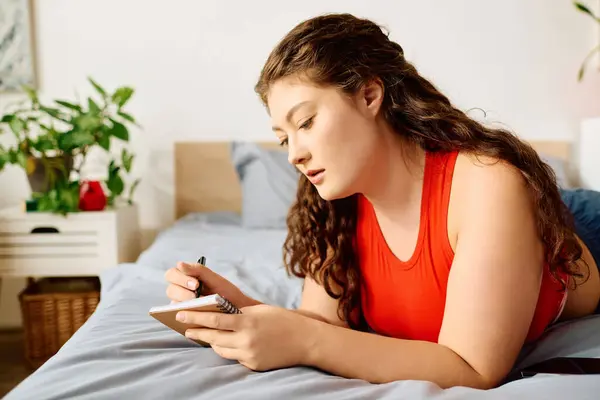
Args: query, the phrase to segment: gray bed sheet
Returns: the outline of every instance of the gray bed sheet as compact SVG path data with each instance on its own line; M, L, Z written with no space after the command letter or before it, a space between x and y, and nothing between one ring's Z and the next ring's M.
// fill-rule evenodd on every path
M266 372L254 372L235 362L223 359L208 348L202 348L149 317L148 308L168 302L165 292L164 272L178 261L192 261L205 254L209 266L237 284L249 295L266 302L288 307L297 307L302 282L286 275L281 263L281 246L286 232L279 230L246 230L240 227L236 216L227 214L190 214L160 234L151 247L135 263L113 266L101 276L102 288L100 305L92 316L52 358L7 395L6 400L25 399L220 399L384 399L550 399L554 398L595 399L600 397L600 375L576 376L539 376L509 383L492 390L484 391L461 387L443 390L433 383L421 381L402 381L376 385L363 381L338 377L310 368L298 367ZM526 352L519 365L529 364L555 356L575 356L600 357L600 316L556 326L547 337Z

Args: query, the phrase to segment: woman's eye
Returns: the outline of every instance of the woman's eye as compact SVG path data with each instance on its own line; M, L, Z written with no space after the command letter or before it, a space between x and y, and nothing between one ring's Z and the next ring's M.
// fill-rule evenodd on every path
M285 147L283 146L287 146L288 142L288 138L284 138L286 139L282 139L280 142L280 146Z
M300 127L300 129L308 129L312 126L313 118L312 116L311 118L307 119Z

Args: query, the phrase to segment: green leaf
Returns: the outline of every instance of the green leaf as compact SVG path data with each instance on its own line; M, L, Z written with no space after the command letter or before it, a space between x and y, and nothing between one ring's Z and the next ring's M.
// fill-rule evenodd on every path
M59 200L61 204L64 211L74 211L78 210L79 198L79 192L72 187L66 187L60 189L59 196Z
M129 136L127 128L122 124L112 119L111 118L111 122L114 124L110 130L111 135L115 137L124 141L128 141L129 140Z
M88 113L77 116L72 121L75 126L81 130L85 130L85 131L89 130L91 131L100 128L102 125L102 120L99 116Z
M132 88L128 87L121 87L116 90L112 96L112 101L116 103L119 107L119 109L125 105L132 95L134 91Z
M17 162L17 157L18 151L12 148L8 150L7 154L8 162L12 164L16 164L18 161Z
M15 115L11 114L5 114L0 121L0 123L10 123L15 117Z
M110 132L105 131L101 131L99 135L98 142L98 143L104 150L109 151L111 142L110 140L111 136L110 137Z
M600 51L600 45L598 45L589 51L584 60L583 60L578 72L578 81L581 81L583 78L585 70L585 68L593 54Z
M92 98L88 98L88 106L90 113L95 114L99 114L101 110L99 106L96 104Z
M123 167L127 173L129 173L131 169L132 163L134 158L133 154L128 153L126 149L122 149L121 158L122 163Z
M597 19L596 18L592 11L584 4L580 2L576 1L575 0L574 4L576 8L580 11L589 15L595 19Z
M579 69L578 72L577 79L578 81L582 81L584 74L585 70L585 66L586 65L582 64Z
M81 148L87 145L91 145L95 143L95 139L93 135L88 131L72 130L61 135L58 140L59 148L65 152L69 152L76 148Z
M119 168L117 168L117 173L114 173L110 174L108 179L106 182L107 187L113 196L118 196L123 192L124 188L124 183L122 179L118 173Z
M18 137L25 130L26 126L24 121L19 118L14 117L9 123L9 125L14 134Z
M64 134L65 133L56 131L55 129L51 127L47 132L47 135L54 140L55 144L56 142L57 144L60 139L60 137L64 135Z
M46 212L55 210L57 207L57 193L56 189L50 189L47 193L43 193L39 194L37 201L37 207L39 211Z
M23 169L27 168L27 160L25 154L21 152L17 152L16 155L16 164L19 164Z
M65 101L61 100L56 100L55 102L60 105L73 110L80 112L82 111L81 106Z
M94 136L89 132L85 131L73 131L71 137L72 143L74 147L79 148L83 147L84 146L94 144L95 140Z
M22 88L30 99L31 99L34 104L38 104L39 102L38 96L36 90L33 88L27 85L23 85Z
M123 192L125 186L123 181L119 173L121 168L120 166L116 165L115 160L111 160L108 167L108 178L105 182L107 187L109 191L108 202L109 206L113 204L115 199Z
M0 172L4 167L7 162L8 162L9 158L7 151L0 145Z
M33 148L40 152L44 152L46 151L55 149L55 145L54 142L49 135L41 135L37 137L37 140L32 143Z
M65 179L56 181L54 185L45 193L32 193L32 198L36 199L39 211L50 212L65 215L71 212L79 212L79 183L76 181L71 182Z
M71 131L64 133L57 138L58 149L66 153L70 152L72 149Z
M133 123L135 123L135 121L134 117L129 114L122 111L119 111L116 113L124 119Z
M134 192L137 187L141 181L139 178L135 180L129 189L128 202L130 204L134 203L133 202L133 198Z
M4 157L6 161L12 164L18 165L25 169L26 169L27 165L27 158L24 152L21 151L17 148L11 148L6 152Z
M49 126L40 122L38 122L38 126L44 130L48 132L52 131L53 129Z
M93 85L97 92L101 94L104 97L106 97L107 93L103 87L101 86L90 77L88 77L88 81Z
M61 113L59 109L49 107L41 106L40 105L40 110L44 111L46 113L54 118L55 118L64 122L68 122L69 124L71 121L66 116Z

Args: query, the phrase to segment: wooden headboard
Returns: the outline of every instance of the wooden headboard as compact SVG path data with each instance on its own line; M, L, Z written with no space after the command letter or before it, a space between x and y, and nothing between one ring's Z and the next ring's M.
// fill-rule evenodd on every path
M237 176L231 160L230 142L177 142L174 149L175 177L175 217L179 218L190 212L232 211L240 213L241 209L241 190ZM275 142L256 142L266 148L284 150Z
M175 144L174 154L175 190L175 216L179 218L191 212L231 211L239 213L241 208L241 189L230 156L230 141L224 142L179 142ZM571 143L564 141L529 141L538 152L557 157L569 161L571 157ZM274 142L258 142L263 147L285 151Z

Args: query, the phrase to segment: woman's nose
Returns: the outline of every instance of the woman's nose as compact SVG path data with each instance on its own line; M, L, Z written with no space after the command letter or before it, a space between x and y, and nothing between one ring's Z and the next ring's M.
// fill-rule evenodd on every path
M288 160L292 165L296 165L305 163L306 161L310 159L310 154L307 149L303 146L299 146L296 144L292 144L290 141L288 144Z
M288 161L293 165L304 164L309 158L310 160L310 155L307 153L298 153L292 154L291 151L288 157Z

